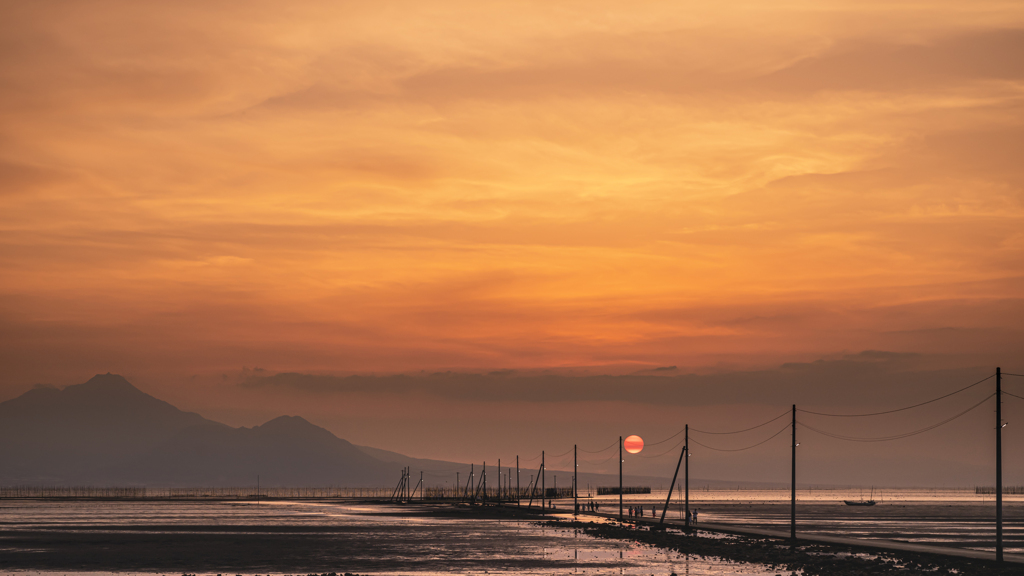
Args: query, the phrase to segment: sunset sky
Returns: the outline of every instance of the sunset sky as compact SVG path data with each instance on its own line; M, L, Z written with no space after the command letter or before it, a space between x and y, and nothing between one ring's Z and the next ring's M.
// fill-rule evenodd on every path
M950 387L1000 366L1024 372L1024 8L1022 2L688 2L606 1L112 2L0 1L0 394L6 400L39 383L81 383L97 372L114 372L181 406L249 426L280 409L315 412L355 441L360 434L337 423L346 415L296 391L274 400L243 384L262 374L379 375L510 370L582 375L627 374L674 366L664 373L702 375L775 369L785 364L837 361L871 351L917 358L914 371L951 370ZM475 454L436 451L425 455L469 458Z

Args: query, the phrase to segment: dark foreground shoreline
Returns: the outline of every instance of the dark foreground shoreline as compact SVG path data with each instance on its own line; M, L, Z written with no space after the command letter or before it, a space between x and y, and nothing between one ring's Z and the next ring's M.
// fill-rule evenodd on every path
M698 529L687 534L680 530L662 530L652 527L627 523L601 523L578 521L548 521L549 525L577 529L593 537L631 540L686 554L747 563L764 564L781 571L793 572L802 571L805 576L846 576L888 574L898 574L907 576L930 575L1020 576L1024 571L1021 565L907 552L866 552L862 549L840 545L799 543L794 546L784 540L741 536L717 537L701 536Z
M383 521L368 533L365 526L216 524L178 523L114 524L99 522L56 523L42 528L0 523L0 569L68 571L149 571L169 573L274 573L297 574L446 571L484 572L488 570L564 572L573 565L523 554L496 559L488 551L508 552L500 532L474 534L471 546L479 558L467 562L465 550L438 554L455 534L444 530ZM780 574L801 571L808 576L843 576L879 574L1004 576L1024 574L1021 564L998 564L992 561L904 552L868 552L850 546L802 543L792 547L786 540L745 536L726 536L695 530L687 533L679 529L660 530L628 523L580 521L543 517L538 511L512 507L429 504L412 504L364 514L397 519L457 519L526 522L557 530L574 531L596 538L640 543L692 556L771 566ZM591 563L590 568L615 566L614 561L605 565Z

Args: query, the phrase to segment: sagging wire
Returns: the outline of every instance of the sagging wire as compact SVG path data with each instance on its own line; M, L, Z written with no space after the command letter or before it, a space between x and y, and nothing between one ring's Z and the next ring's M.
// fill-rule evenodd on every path
M878 437L856 437L837 434L821 430L798 421L798 425L825 436L842 440L860 442L877 442L897 440L907 438L927 432L944 425L957 419L976 409L996 395L992 393L971 407L945 420L914 431L890 436Z
M595 462L586 460L580 460L579 462L585 463L592 466L598 466L604 464L608 462L612 459L617 457L617 454L613 454L606 459L599 462Z
M579 449L579 451L591 454L598 454L615 447L618 443L618 441L615 441L605 448L595 451L590 451L583 449Z
M685 429L680 429L679 431L672 435L664 439L657 442L646 442L644 447L655 446L661 444L673 439L683 433Z
M929 404L949 397L958 394L983 383L996 376L994 374L958 390L930 400L909 406L896 409L872 413L852 414L838 414L817 412L800 409L797 411L809 414L830 417L862 417L884 415L908 410Z
M689 431L706 434L717 435L726 435L737 434L757 429L772 423L785 416L791 414L790 410L787 410L770 420L752 427L740 430L725 432L705 431L691 427Z
M641 453L636 455L642 458L649 458L647 459L657 458L676 451L676 449L682 446L685 442L685 438L680 440L677 444L663 452L655 455L645 455Z
M724 449L712 447L702 443L692 438L689 439L693 443L708 449L721 452L736 452L748 450L759 446L768 442L790 428L790 424L787 423L786 425L773 435L757 443L743 448L731 449Z

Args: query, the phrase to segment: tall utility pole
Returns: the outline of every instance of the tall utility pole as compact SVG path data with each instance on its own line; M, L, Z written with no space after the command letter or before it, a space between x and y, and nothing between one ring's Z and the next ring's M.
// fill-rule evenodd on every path
M666 515L670 505L672 493L676 483L680 466L686 453L686 447L685 444L681 451L680 457L671 482L665 505L663 509L659 523L663 524Z
M517 507L521 506L520 478L519 457L518 455L516 456L517 470L516 495Z
M545 457L545 453L543 450L542 453L541 471L540 473L542 486L541 497L541 504L542 510L546 515L546 505L545 501L546 493L546 474Z
M997 367L996 372L996 561L1001 562L1004 560L1003 555L1003 532L1002 509L1002 450L1001 433L1003 425L1001 417L1001 368Z
M577 478L578 469L577 456L577 446L578 445L574 444L574 467L573 484L574 506L574 514L578 514L578 501Z
M619 444L619 478L620 482L619 486L620 490L619 495L620 496L619 501L619 518L621 522L623 519L623 474L622 476L623 469L622 446L622 438L620 435Z
M688 449L688 423L685 427L685 432L684 449L686 453L685 464L685 502L684 506L685 510L686 525L690 526L689 495L689 457L690 457Z
M796 405L794 404L792 408L792 444L791 467L791 539L796 540L796 449L797 445L796 438Z
M425 500L425 489L424 491L425 486L423 484L423 471L421 470L420 478L420 482L421 500Z
M497 485L498 489L497 502L500 506L502 499L502 486L501 473L500 458L498 459L497 472L498 473L497 480L498 480Z

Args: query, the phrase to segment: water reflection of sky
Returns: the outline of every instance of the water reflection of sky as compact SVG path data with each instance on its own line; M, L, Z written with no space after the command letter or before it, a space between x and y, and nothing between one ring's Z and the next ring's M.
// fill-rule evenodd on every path
M798 530L803 533L869 539L886 539L958 548L995 551L995 507L993 494L977 494L974 488L946 489L829 489L798 489ZM699 509L701 522L789 531L789 518L790 489L752 490L714 490L690 486L690 509ZM1024 553L1024 494L1006 494L1004 498L1004 546L1007 553ZM660 514L669 492L656 490L649 494L624 496L625 506L642 505L648 518L651 506L655 506ZM600 504L603 512L617 512L618 495L603 495L592 499ZM682 492L673 490L669 519L681 519ZM878 504L870 507L851 507L844 504L845 500L859 501L874 499Z
M385 574L399 573L582 574L733 576L759 576L778 573L768 567L694 557L626 541L592 538L576 530L541 526L534 523L457 516L441 517L419 514L417 507L349 505L306 503L264 503L259 506L247 503L182 502L41 502L8 500L0 504L5 523L0 526L0 539L7 530L31 530L57 533L82 531L100 526L122 533L171 533L194 527L223 527L228 533L242 537L256 530L323 527L324 531L345 527L336 537L353 539L353 553L343 569L355 572ZM393 571L381 566L376 550L388 549L388 559L401 568ZM4 570L4 574L63 575L69 571L22 571ZM82 572L78 575L124 576L134 572ZM535 561L532 568L523 569L523 560Z

